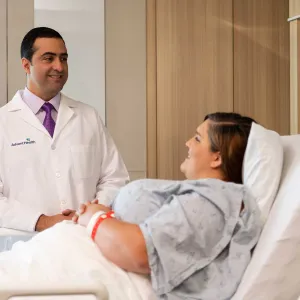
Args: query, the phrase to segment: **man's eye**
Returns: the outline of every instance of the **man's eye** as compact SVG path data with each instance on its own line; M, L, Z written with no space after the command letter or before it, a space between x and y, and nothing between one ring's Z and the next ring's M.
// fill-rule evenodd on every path
M52 61L52 57L44 57L44 60L47 61Z
M195 136L195 140L198 142L200 142L200 138L197 136Z
M63 57L62 56L61 61L65 61L64 62L68 60L68 58L67 57Z

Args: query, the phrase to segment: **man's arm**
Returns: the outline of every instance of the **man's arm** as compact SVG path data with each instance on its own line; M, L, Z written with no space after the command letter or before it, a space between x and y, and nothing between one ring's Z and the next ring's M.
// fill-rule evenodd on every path
M22 203L14 199L9 199L3 195L3 184L0 180L0 227L28 231L34 231L36 223L39 217L43 213Z
M50 227L61 221L66 220L70 220L74 214L74 212L70 210L63 211L64 214L60 214L52 216L47 216L43 215L40 211L33 209L33 208L14 199L9 199L3 195L3 184L0 180L0 227L13 229L27 231L31 232L36 230L41 231Z
M35 230L39 232L49 228L60 222L64 221L65 220L71 220L74 214L75 213L69 213L68 215L60 214L55 215L51 216L47 216L42 214L39 218L36 224L35 229Z
M104 125L100 117L99 119L100 144L102 148L100 152L103 154L101 167L101 174L97 186L96 198L100 201L98 202L105 205L110 206L113 200L119 191L119 189L129 182L129 175L127 171L126 167L120 154L113 140L108 131Z

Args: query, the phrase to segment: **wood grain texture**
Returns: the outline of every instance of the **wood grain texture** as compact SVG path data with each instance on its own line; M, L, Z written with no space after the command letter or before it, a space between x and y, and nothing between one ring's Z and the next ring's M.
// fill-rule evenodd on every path
M0 0L0 106L6 105L7 101L7 1L5 0Z
M234 10L233 16L234 22L234 111L246 114L254 118L263 125L277 131L281 134L289 134L290 130L290 102L289 39L289 26L287 21L289 10L289 5L288 0L233 0Z
M299 133L298 126L299 128L299 116L298 112L299 94L299 83L298 85L299 79L298 70L299 58L298 60L299 52L299 37L298 39L299 31L299 21L295 20L290 23L290 133L295 134Z
M186 140L194 134L196 128L202 121L205 115L217 111L233 111L233 55L232 0L161 0L156 2L157 67L157 178L175 179L184 178L179 169L180 164L187 155Z
M156 120L157 112L157 65L156 42L156 0L147 0L146 6L147 38L147 86L147 137L147 178L157 178L157 124Z
M297 20L296 27L297 25L297 48L296 53L297 57L297 61L296 66L297 64L297 71L296 69L297 75L296 73L297 89L297 94L295 98L296 103L297 117L297 132L294 132L298 134L300 133L300 20Z
M300 0L289 0L289 17L293 17L299 15L300 15Z

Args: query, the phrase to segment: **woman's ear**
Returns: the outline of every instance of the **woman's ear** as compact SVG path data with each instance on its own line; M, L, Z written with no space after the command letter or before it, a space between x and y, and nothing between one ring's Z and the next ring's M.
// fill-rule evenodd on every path
M222 159L220 153L221 152L215 152L217 153L213 153L213 159L211 163L211 168L215 169L220 167L222 164Z

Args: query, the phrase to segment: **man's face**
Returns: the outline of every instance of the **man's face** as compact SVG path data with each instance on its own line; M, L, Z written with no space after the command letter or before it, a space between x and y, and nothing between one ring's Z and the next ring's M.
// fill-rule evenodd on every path
M58 38L37 38L33 46L34 52L31 63L26 58L22 58L23 67L27 75L27 88L36 95L46 101L50 100L61 91L68 78L68 65L67 60L68 56L66 47L64 41Z

